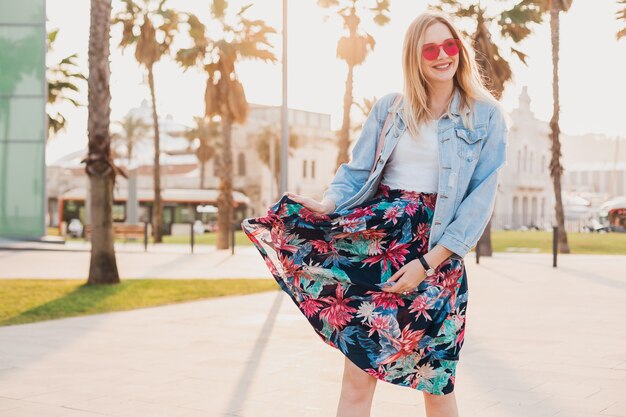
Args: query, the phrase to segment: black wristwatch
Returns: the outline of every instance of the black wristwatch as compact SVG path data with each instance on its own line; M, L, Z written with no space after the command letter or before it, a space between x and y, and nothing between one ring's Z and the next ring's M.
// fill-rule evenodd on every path
M435 269L432 268L427 262L423 256L419 256L418 258L420 262L424 268L427 276L429 276L429 277L435 274Z

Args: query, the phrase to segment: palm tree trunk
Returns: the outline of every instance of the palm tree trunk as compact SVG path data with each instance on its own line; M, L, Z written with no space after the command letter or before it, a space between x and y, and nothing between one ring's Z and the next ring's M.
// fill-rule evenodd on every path
M163 227L163 207L161 195L160 160L160 140L158 118L156 103L154 82L153 67L149 65L148 70L149 87L151 95L154 132L154 163L153 172L154 194L154 199L152 215L152 221L154 241L156 243L162 243Z
M352 65L348 65L348 73L346 81L344 98L343 113L343 119L339 139L339 145L338 143L339 150L336 163L338 169L342 163L349 162L349 151L350 140L349 136L350 130L350 112L353 102L353 74L354 68Z
M550 16L550 21L552 48L553 76L553 114L550 122L551 134L550 134L552 146L551 151L550 173L553 180L553 184L555 195L555 203L556 217L558 229L558 241L560 253L570 253L567 237L564 225L564 215L561 191L561 177L563 170L560 160L561 154L559 116L560 107L559 98L559 80L558 75L559 53L559 14L560 10L558 2L553 0L551 3Z
M91 15L89 45L88 112L88 156L86 160L86 171L90 179L91 227L91 253L88 284L114 284L120 282L116 262L112 224L113 189L115 173L110 154L110 89L109 46L111 11L111 0L91 0Z
M222 115L222 138L223 142L221 147L220 164L220 191L217 202L218 210L218 229L216 243L217 249L229 249L229 241L230 231L233 221L233 216L232 179L233 169L231 144L232 138L232 118L228 115Z
M200 161L200 189L204 189L205 187L205 181L206 165L206 161Z

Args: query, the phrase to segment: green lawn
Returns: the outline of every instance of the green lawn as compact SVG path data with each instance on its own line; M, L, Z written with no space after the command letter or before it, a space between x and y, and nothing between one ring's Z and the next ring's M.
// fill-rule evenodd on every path
M570 232L568 235L568 241L570 248L571 254L619 254L626 255L626 233L578 233ZM535 251L542 253L552 253L552 232L536 231L492 231L492 242L494 251L509 251L513 250L520 251L524 250Z
M538 231L492 231L493 251L528 251L550 253L552 249L552 232ZM586 254L626 254L626 233L579 233L570 232L567 237L570 244L571 253ZM195 236L195 243L199 245L215 245L216 233L208 233ZM164 236L163 242L174 244L190 244L190 236ZM235 237L237 246L253 245L243 231L237 231Z
M0 282L0 326L34 322L68 317L127 310L232 295L241 295L279 289L276 281L269 279L223 279L207 280L203 279L173 280L149 279L126 280L117 285L105 286L87 286L83 280L49 280L5 279Z

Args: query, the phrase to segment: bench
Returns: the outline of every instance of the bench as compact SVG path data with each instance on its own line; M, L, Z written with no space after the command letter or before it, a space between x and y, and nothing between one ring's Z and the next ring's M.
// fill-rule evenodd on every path
M117 223L113 222L113 230L114 238L122 238L126 240L131 239L144 239L144 231L145 227L144 224L137 224ZM90 239L91 229L90 225L88 223L85 227L85 239L88 240Z

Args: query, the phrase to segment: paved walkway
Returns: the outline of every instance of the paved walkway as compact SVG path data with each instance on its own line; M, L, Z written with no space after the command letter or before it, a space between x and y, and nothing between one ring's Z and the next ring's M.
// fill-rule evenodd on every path
M143 245L132 243L117 243L116 248L116 258L122 279L153 278L175 279L180 278L192 279L197 278L209 279L218 278L244 278L271 277L263 260L256 249L249 245L236 247L234 256L230 250L216 250L214 246L204 245L196 246L195 253L191 255L189 245L163 244L152 246L147 253L143 253ZM82 242L69 242L65 244L56 244L29 242L12 242L0 240L0 278L86 279L90 260L89 245ZM559 255L560 270L575 274L579 274L585 270L602 277L613 277L619 273L626 274L626 256L606 255ZM492 260L482 257L481 262L490 262L492 268L506 271L510 262L548 267L552 264L552 254L498 252ZM475 264L474 253L469 253L466 258L467 264Z
M343 355L320 340L286 294L278 291L257 294L0 328L0 417L85 417L89 416L204 417L210 416L279 417L335 416L343 364ZM561 256L559 269L551 268L549 255L496 254L493 258L482 258L480 266L467 257L469 293L466 339L457 373L456 393L462 417L589 417L626 416L626 256ZM373 417L424 416L422 396L419 392L380 381L374 398ZM196 268L207 256L195 255L177 269ZM12 257L29 252L0 253L3 274ZM250 253L228 262L239 268L242 260Z

